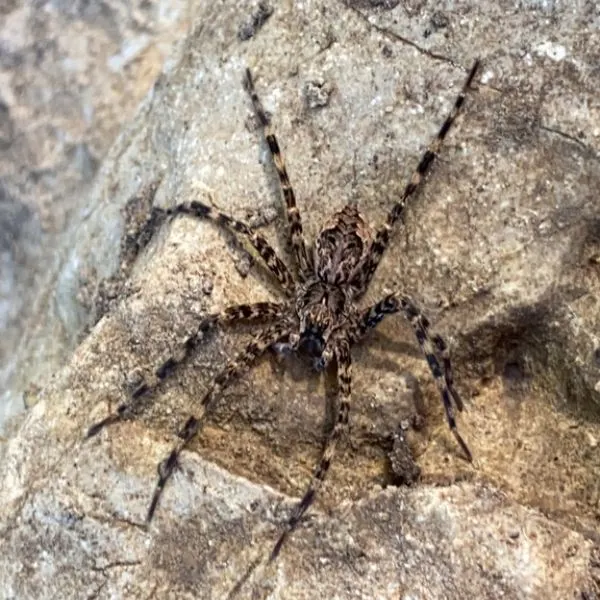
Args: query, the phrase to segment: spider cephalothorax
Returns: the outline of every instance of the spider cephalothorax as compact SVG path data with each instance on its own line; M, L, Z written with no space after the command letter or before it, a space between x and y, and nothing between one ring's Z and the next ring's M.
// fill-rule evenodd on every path
M315 366L319 370L327 364L331 357L330 341L333 334L347 323L348 319L355 315L356 311L351 302L351 297L343 290L338 287L316 278L310 280L304 285L300 285L296 303L296 310L300 325L298 335L298 349L302 351L315 360Z
M210 384L195 416L189 416L179 433L179 442L158 468L159 478L148 510L147 521L152 518L164 486L176 467L180 453L199 431L207 410L216 396L237 377L247 370L269 349L283 349L308 355L317 371L334 362L337 372L339 407L334 426L328 435L322 455L303 498L295 507L270 555L271 560L277 556L288 534L292 532L313 501L332 461L338 441L347 428L350 402L351 380L351 346L359 341L387 315L400 312L411 324L441 395L450 428L466 456L471 461L471 453L455 427L454 408L462 410L462 402L454 388L448 348L442 337L429 331L429 322L410 298L402 294L390 294L375 304L361 309L356 304L367 289L390 239L390 234L401 215L408 199L416 191L430 167L461 107L479 65L475 61L452 109L435 138L423 155L402 195L392 207L384 224L373 234L356 208L351 205L334 214L321 230L310 250L306 248L300 215L278 143L254 87L250 72L246 73L246 86L273 158L286 206L296 271L294 276L266 240L246 224L197 201L179 204L166 212L173 216L182 214L211 220L245 237L280 285L287 298L283 303L264 302L229 307L220 313L205 316L184 343L183 352L160 365L155 372L157 382L166 378L197 344L207 328L242 321L252 322L269 321L273 322L227 364ZM89 428L88 437L96 434L105 426L130 416L133 406L133 402L120 405L116 412ZM143 382L132 395L132 401L152 391L156 386Z

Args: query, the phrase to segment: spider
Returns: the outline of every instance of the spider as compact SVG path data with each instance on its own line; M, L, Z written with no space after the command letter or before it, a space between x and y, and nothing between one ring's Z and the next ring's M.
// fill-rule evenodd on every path
M400 312L410 322L441 396L449 426L467 459L472 460L471 452L457 430L453 408L462 411L463 403L455 389L448 347L441 335L430 333L428 320L408 296L396 293L390 294L371 306L361 309L356 304L366 291L389 243L391 233L402 215L408 199L417 191L461 108L479 66L479 61L475 61L451 110L436 136L422 156L402 195L391 208L386 221L376 232L372 232L356 207L349 205L333 215L323 226L310 250L305 242L300 214L278 142L254 85L251 73L247 69L244 83L273 160L286 206L290 240L295 264L294 276L265 238L244 223L198 201L185 202L166 210L168 216L184 215L209 220L244 237L255 250L278 283L286 297L281 303L263 302L230 306L220 313L206 315L185 341L181 355L170 358L157 368L155 384L142 383L131 395L131 402L119 405L116 411L90 427L87 433L88 438L97 434L106 426L132 416L135 400L152 392L186 357L197 346L207 330L218 325L231 325L241 321L250 322L273 321L263 330L215 376L200 403L198 414L190 416L178 433L179 440L170 453L158 466L158 478L146 517L146 524L151 521L166 483L176 468L182 451L199 432L206 413L216 396L235 379L250 369L267 350L296 352L308 357L317 371L323 371L331 363L336 365L339 408L334 425L328 435L319 461L303 496L292 511L270 554L269 563L277 557L287 537L291 534L314 501L331 465L339 440L347 430L351 395L351 346L357 343L387 315Z

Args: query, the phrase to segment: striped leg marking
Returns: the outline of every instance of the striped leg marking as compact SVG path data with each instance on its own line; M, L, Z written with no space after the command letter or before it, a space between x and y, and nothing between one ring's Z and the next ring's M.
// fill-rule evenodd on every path
M288 311L287 305L268 302L260 302L252 305L243 304L229 307L219 314L207 315L200 323L194 332L186 337L177 355L169 358L155 370L156 380L151 384L144 382L132 393L131 400L135 400L154 391L161 381L171 374L178 366L184 362L210 328L218 324L233 324L240 321L255 321L282 318ZM95 436L105 427L122 420L131 415L133 407L132 402L119 404L117 411L91 426L86 434L86 438Z
M334 351L337 362L338 393L339 399L339 409L336 422L326 441L322 456L319 463L314 471L308 487L303 497L294 509L283 531L275 545L269 559L270 563L277 558L286 539L297 527L302 517L311 505L323 483L335 454L337 444L342 436L347 430L350 404L351 386L351 364L350 345L348 339L340 339Z
M151 521L163 490L168 480L177 466L180 454L199 431L206 413L211 407L212 402L230 383L248 370L273 344L287 340L290 333L287 325L278 324L271 327L259 335L231 360L227 364L223 370L215 377L200 403L200 410L197 416L190 416L178 434L180 440L167 457L158 466L158 479L148 511L146 519L147 524Z
M294 280L287 267L277 255L275 251L265 238L251 229L248 225L198 201L194 201L187 203L182 203L171 208L166 211L168 215L184 214L196 217L209 219L221 226L241 234L246 237L252 246L260 256L269 270L279 282L287 295L293 296L295 288Z
M464 407L462 400L454 386L453 369L452 369L449 350L445 341L439 334L434 334L431 339L439 355L442 358L444 375L447 386L458 410L462 411Z
M457 410L463 411L463 402L454 387L449 351L445 342L441 336L437 334L430 336L429 331L429 321L408 297L394 295L392 294L365 310L360 317L356 327L350 335L353 342L357 341L365 335L369 329L375 328L385 315L402 312L413 327L418 342L424 354L436 384L440 392L449 426L453 434L468 460L472 462L472 455L467 445L458 432L454 414L453 400ZM436 352L441 356L443 369L440 365Z
M435 159L436 155L439 151L447 134L457 117L464 103L466 95L472 83L480 63L476 60L469 72L461 91L457 97L453 106L436 136L422 156L413 174L400 199L394 204L383 226L379 229L371 246L369 259L365 263L362 272L358 273L356 285L364 292L369 284L388 245L393 228L401 216L409 198L417 191Z
M254 86L253 78L248 68L246 74L245 87L250 96L254 109L264 133L278 176L281 190L286 206L291 242L300 276L304 278L311 273L311 265L306 250L300 213L296 203L295 195L288 176L283 155L280 149L277 139Z

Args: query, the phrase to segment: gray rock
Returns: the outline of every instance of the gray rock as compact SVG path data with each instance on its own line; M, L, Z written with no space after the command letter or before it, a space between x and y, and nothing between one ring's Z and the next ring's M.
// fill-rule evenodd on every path
M90 213L81 223L55 285L61 310L85 312L77 296L81 268L126 287L49 385L44 387L15 435L3 444L0 465L0 576L5 597L225 598L239 583L239 597L308 598L597 598L599 481L598 247L597 196L600 121L593 108L598 84L596 28L598 17L591 8L470 4L444 11L448 24L424 35L440 5L362 3L278 5L260 31L243 44L236 36L255 6L228 1L203 5L172 73L159 79L135 120L106 157L89 198ZM250 334L246 331L211 334L191 360L166 382L138 418L109 428L95 439L83 441L84 430L126 398L127 389L173 352L203 313L231 304L277 298L275 286L254 267L245 279L235 268L236 251L212 224L181 217L163 225L119 279L120 209L154 182L159 182L153 201L156 208L213 194L218 206L242 219L280 211L264 143L260 143L241 82L245 66L251 67L282 144L310 237L335 209L354 201L373 223L380 222L441 123L476 55L484 60L480 78L423 191L415 198L374 282L369 301L393 289L409 293L428 311L437 329L453 341L457 383L468 405L458 423L475 456L474 465L465 464L444 422L441 403L407 324L392 318L355 353L351 440L341 447L321 499L271 568L262 564L295 498L304 491L331 413L331 387L296 361L267 360L227 391L167 489L150 529L141 528L159 461L168 453L177 431L219 367ZM414 405L421 393L426 410L425 427L405 434L422 474L410 488L390 488L389 460L404 465L408 455L393 445L397 429L423 411ZM333 90L325 107L307 111L303 93L306 80L329 81ZM282 213L261 229L279 250L286 248ZM407 370L421 383L418 387L405 384ZM214 284L210 296L201 291L207 278Z
M33 2L25 0L0 3L0 263L2 283L0 287L0 431L4 431L7 419L24 409L23 396L30 400L34 393L69 356L77 344L87 320L87 311L76 299L81 278L90 277L89 239L82 240L87 223L97 219L90 191L102 161L126 122L130 121L162 69L168 71L175 44L192 15L186 0L154 0L134 3L127 0ZM98 277L108 277L118 261L111 243L120 237L120 220L99 216L101 247L96 243L97 252L105 252Z

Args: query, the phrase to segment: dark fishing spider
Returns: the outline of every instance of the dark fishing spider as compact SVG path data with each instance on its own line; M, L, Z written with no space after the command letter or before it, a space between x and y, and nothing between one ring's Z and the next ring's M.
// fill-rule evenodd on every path
M290 235L296 267L295 278L266 240L244 223L199 202L182 203L166 211L168 215L182 214L211 220L244 236L260 256L289 299L280 303L264 302L231 306L221 313L206 316L195 331L185 339L183 356L170 358L156 370L157 383L166 378L197 345L209 327L245 321L274 320L274 324L264 330L215 377L200 403L201 414L189 417L178 435L180 440L158 468L159 477L147 514L147 523L152 519L164 486L177 466L180 453L199 431L206 411L214 398L237 377L252 366L269 349L299 351L312 359L318 372L325 369L334 358L337 369L339 407L336 422L328 436L320 459L305 494L294 509L270 555L271 562L277 557L286 538L297 526L302 516L313 502L331 464L338 441L347 428L351 388L351 346L358 342L388 314L401 312L411 324L441 395L450 429L468 460L472 460L471 452L457 430L452 401L460 412L464 406L454 387L448 348L442 336L429 334L429 322L409 297L392 293L375 304L362 310L354 304L366 291L388 244L391 232L402 214L408 198L419 188L459 111L480 64L477 60L472 67L450 113L433 141L423 155L401 197L392 208L386 221L374 236L356 207L348 206L333 215L318 235L311 253L307 251L299 212L278 143L254 86L250 71L246 71L245 85L262 128L278 175L282 194L286 204ZM133 404L121 404L116 412L89 428L87 437L94 436L105 426L131 416ZM131 395L133 400L151 392L157 386L144 383Z

